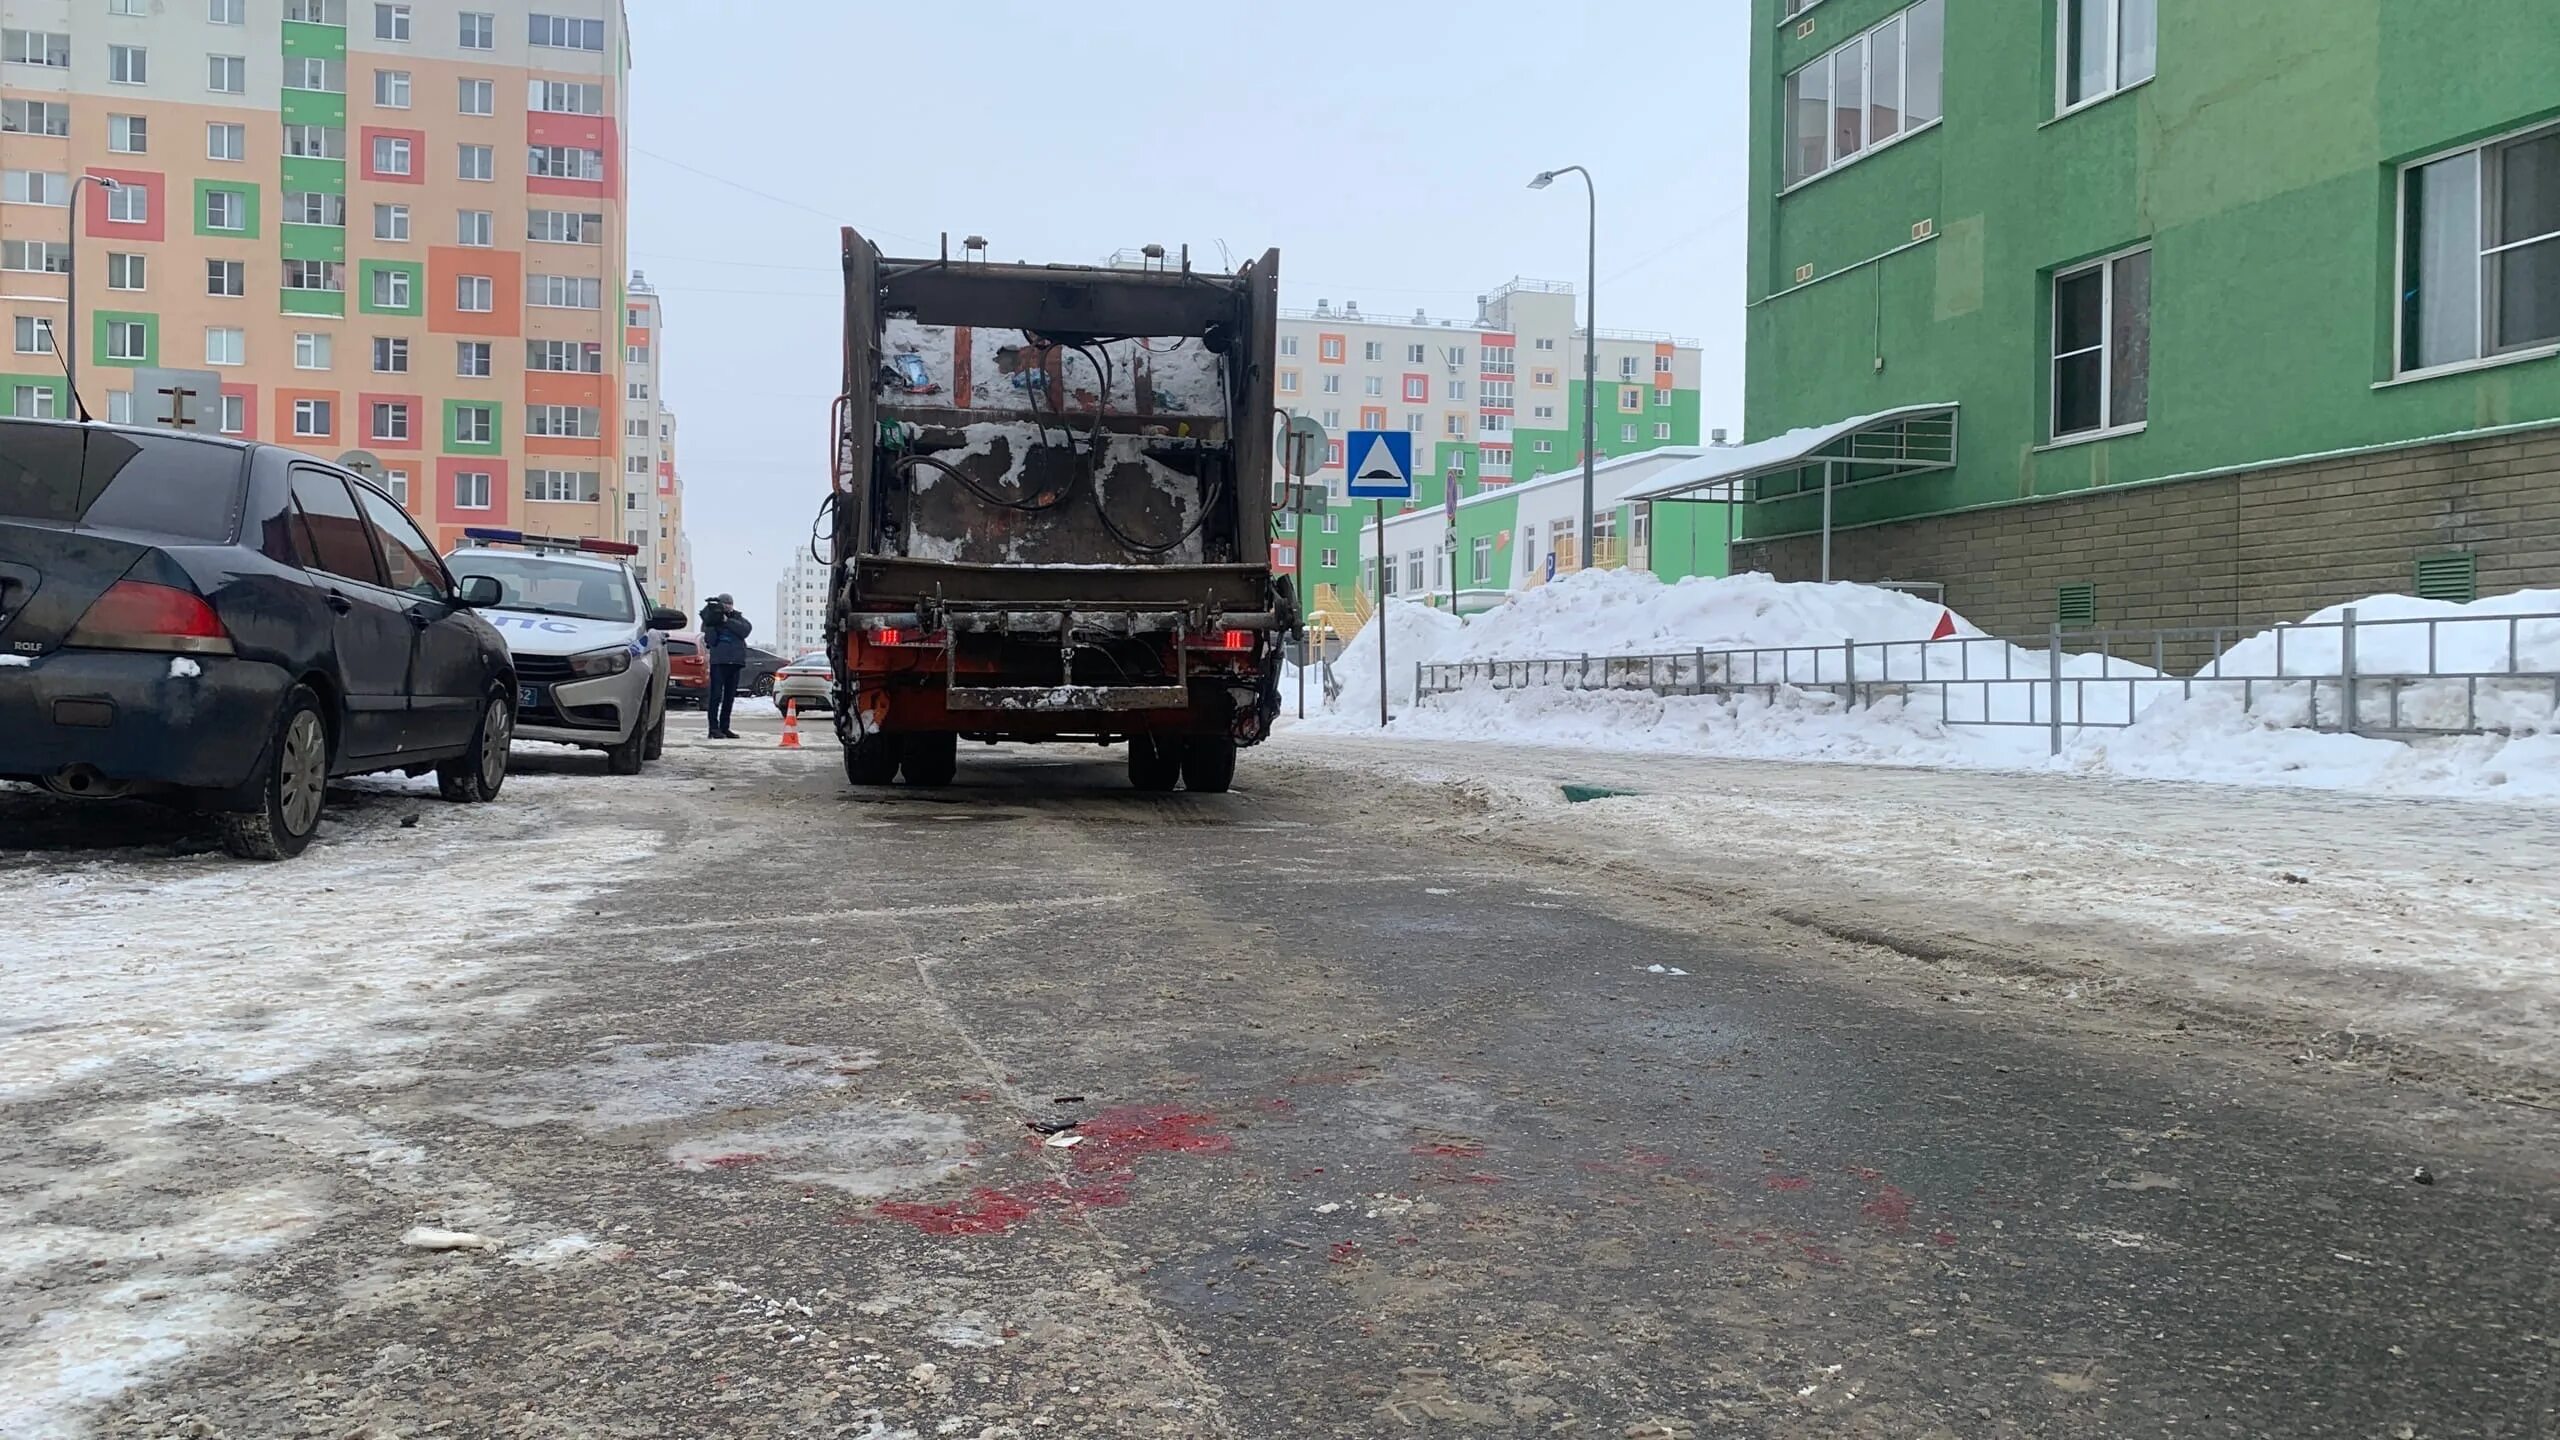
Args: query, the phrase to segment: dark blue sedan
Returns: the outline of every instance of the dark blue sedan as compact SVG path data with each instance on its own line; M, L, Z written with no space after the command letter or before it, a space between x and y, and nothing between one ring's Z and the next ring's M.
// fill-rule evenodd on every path
M514 675L507 645L471 607L497 599L459 589L423 533L394 500L356 475L290 450L163 430L0 418L0 776L75 797L162 799L220 813L227 848L244 858L281 859L301 852L318 827L329 778L387 770L436 774L446 799L472 803L495 798L506 776L514 713Z

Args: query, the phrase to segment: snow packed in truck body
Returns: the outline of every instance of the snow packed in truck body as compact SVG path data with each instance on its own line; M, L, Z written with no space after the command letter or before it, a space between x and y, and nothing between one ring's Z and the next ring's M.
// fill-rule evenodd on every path
M1277 252L1226 276L1171 265L1134 269L887 258L848 229L845 379L836 414L830 649L839 654L840 715L856 727L1029 739L1211 733L1254 744L1276 716L1280 638L1297 623L1291 583L1269 564Z

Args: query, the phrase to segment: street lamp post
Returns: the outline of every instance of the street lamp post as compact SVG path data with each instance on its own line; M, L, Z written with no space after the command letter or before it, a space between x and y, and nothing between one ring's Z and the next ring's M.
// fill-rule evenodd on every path
M1588 278L1584 300L1584 316L1586 332L1583 469L1578 568L1590 568L1593 556L1596 441L1597 332L1596 327L1596 189L1589 171L1578 164L1542 172L1529 183L1531 189L1544 189L1558 177L1566 173L1579 174L1586 186L1589 214L1587 249Z
M83 173L71 179L68 194L69 233L67 247L65 334L57 335L55 340L58 357L63 364L72 405L77 418L85 422L91 418L77 386L78 344L78 323L77 286L79 235L79 191L83 184L94 183L109 191L119 188L117 181L101 175Z

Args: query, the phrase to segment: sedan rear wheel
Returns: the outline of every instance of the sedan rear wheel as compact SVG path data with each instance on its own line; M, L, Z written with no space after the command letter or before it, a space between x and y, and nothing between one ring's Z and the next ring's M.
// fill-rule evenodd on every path
M264 770L257 809L221 816L224 847L238 858L273 861L300 855L316 832L324 805L329 762L328 738L316 697L308 688L297 686L288 696L282 717L261 762Z

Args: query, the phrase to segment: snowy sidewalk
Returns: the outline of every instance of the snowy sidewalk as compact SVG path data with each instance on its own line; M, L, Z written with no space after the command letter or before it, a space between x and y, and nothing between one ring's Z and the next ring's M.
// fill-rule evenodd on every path
M1842 766L1283 731L1270 757L1455 787L1442 814L1413 814L1411 790L1363 803L1425 823L1466 824L1497 846L1574 859L1648 881L1740 894L1845 934L1872 933L2022 959L2030 970L2066 977L2064 999L2092 999L2119 985L2263 1019L2269 1029L2315 1037L2323 1055L2378 1054L2399 1047L2494 1067L2508 1084L2560 1095L2560 953L2550 938L2560 907L2560 807L2067 776ZM1568 780L1637 792L1630 798L1567 805L1555 787Z

